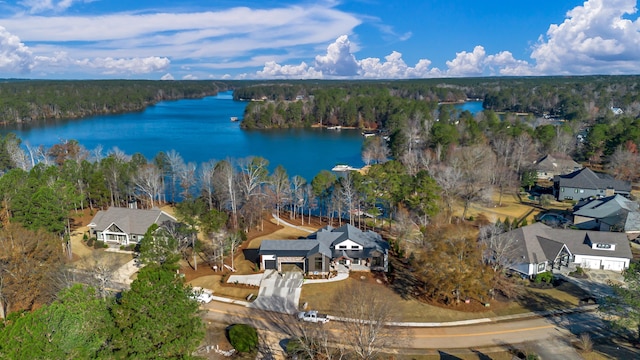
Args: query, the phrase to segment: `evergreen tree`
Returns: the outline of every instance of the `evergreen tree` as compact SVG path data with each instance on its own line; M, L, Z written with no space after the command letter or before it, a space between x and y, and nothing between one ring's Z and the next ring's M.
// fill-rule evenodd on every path
M176 274L176 263L166 263L162 265L152 263L141 269L136 280L131 285L131 289L125 292L114 306L112 310L117 330L112 340L113 351L117 358L156 359L189 359L204 335L204 326L197 314L199 304L192 297L191 289L185 286L183 278Z

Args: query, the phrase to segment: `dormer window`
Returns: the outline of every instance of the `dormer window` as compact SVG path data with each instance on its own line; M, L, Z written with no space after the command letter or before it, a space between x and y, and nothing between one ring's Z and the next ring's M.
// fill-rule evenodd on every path
M615 249L615 244L603 243L593 243L592 245L592 249L603 250L614 251Z

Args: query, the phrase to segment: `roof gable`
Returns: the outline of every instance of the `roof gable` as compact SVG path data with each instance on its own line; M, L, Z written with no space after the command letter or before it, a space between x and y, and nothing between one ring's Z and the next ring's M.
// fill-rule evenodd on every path
M554 183L558 183L560 187L564 187L588 189L595 189L593 190L612 188L617 191L626 192L631 192L631 184L626 181L617 180L607 174L593 172L591 169L585 167L581 169L565 175L556 175L554 178Z
M99 210L89 226L97 231L104 231L110 226L114 225L123 232L129 234L144 234L151 225L156 224L161 224L166 221L177 221L174 217L159 209L149 209L151 210L111 207L105 211Z

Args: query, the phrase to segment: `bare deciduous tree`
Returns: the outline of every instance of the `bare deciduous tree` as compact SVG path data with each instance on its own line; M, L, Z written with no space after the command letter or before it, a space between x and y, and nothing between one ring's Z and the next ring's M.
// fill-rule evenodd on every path
M160 194L162 190L162 175L159 169L153 164L147 164L138 168L138 170L134 175L134 181L136 189L143 196L147 198L151 209L155 206L155 200L160 198Z
M215 207L213 206L214 192L214 174L215 170L216 162L215 160L209 160L201 165L198 178L201 188L202 195L207 199L208 209L211 210Z

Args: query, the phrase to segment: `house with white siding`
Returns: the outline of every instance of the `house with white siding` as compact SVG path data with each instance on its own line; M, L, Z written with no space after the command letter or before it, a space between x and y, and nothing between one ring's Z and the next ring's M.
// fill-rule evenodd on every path
M628 268L632 256L629 241L624 233L576 230L568 229L554 229L542 223L534 223L534 224L515 229L500 235L501 241L511 242L513 250L511 255L512 259L510 268L519 273L532 277L540 273L556 269L566 268L570 266L580 266L586 269L597 269L617 271L621 271Z

